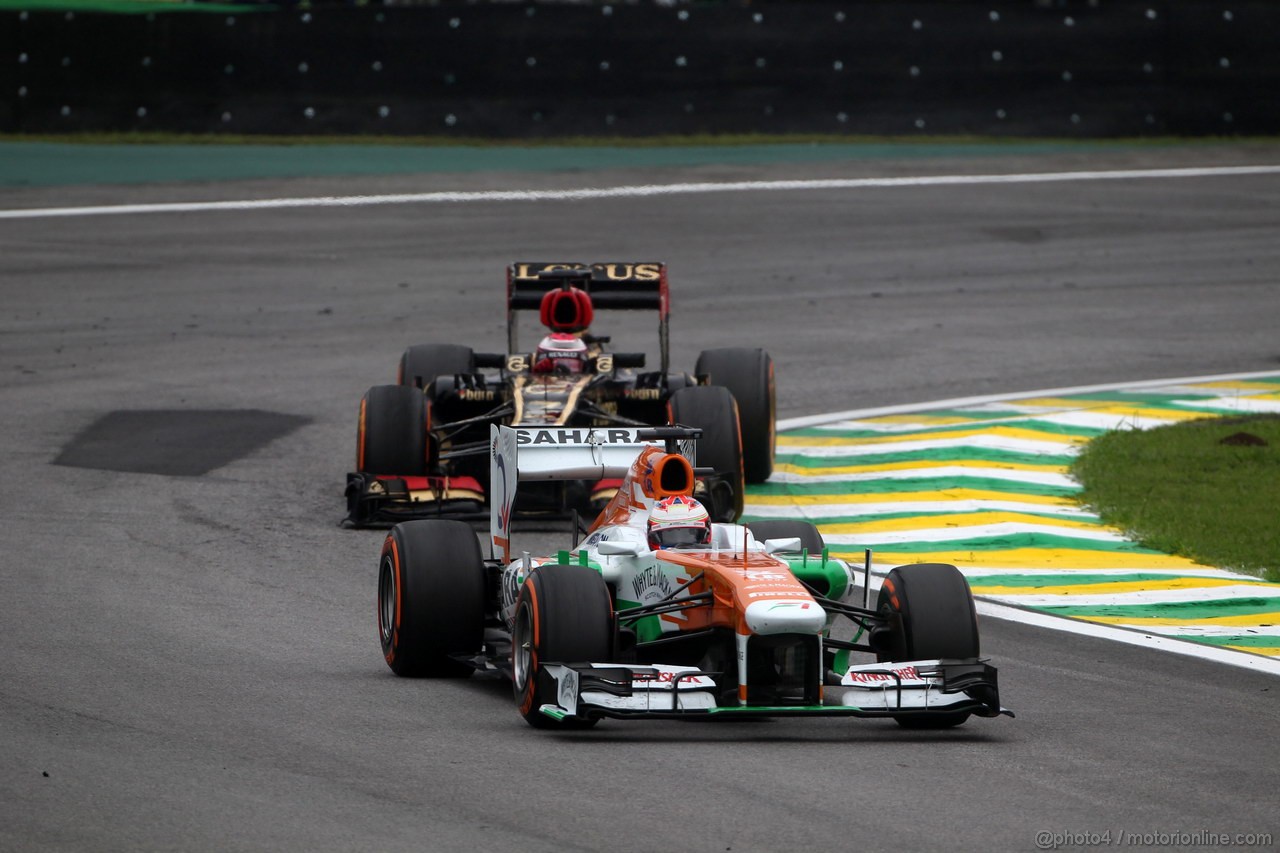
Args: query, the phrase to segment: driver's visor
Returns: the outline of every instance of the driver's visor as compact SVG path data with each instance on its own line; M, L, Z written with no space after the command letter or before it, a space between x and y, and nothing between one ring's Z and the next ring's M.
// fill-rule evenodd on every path
M651 539L663 547L677 547L685 545L697 545L704 544L709 540L708 529L704 524L686 526L667 526L655 528L651 531Z

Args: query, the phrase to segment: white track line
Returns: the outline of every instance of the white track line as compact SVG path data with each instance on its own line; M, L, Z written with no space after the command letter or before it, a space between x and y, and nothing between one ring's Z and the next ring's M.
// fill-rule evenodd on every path
M817 426L845 420L858 420L895 415L919 413L955 408L965 408L1028 398L1045 398L1128 389L1138 389L1184 385L1197 385L1214 382L1239 381L1277 376L1278 370L1254 372L1102 384L1026 391L1022 392L948 399L921 404L910 404L852 410L792 418L778 421L777 426L778 431Z
M982 616L1018 622L1036 627L1095 637L1249 669L1255 671L1280 676L1280 660L1260 655L1214 646L1186 641L1134 629L1086 622L1000 604L979 598L976 603L977 613Z
M1280 676L1280 659L1176 639L1134 629L1078 620L1007 605L976 595L977 612L981 615L1059 631L1095 637L1164 651ZM1026 398L1045 398L1106 391L1185 385L1199 385L1212 382L1239 381L1278 375L1276 370L1255 372L1178 378L1138 382L1114 383L952 399L923 404L912 404L854 410L781 420L776 426L779 431L826 424L834 422L975 406ZM872 587L877 589L879 578L890 568L877 566Z
M956 175L880 178L685 183L554 190L457 191L337 197L287 198L207 202L188 202L0 210L0 219L19 219L186 212L242 211L267 209L345 207L406 204L543 201L564 201L735 192L831 190L936 186L958 186L1205 177L1280 174L1280 165L1006 174L1002 175Z

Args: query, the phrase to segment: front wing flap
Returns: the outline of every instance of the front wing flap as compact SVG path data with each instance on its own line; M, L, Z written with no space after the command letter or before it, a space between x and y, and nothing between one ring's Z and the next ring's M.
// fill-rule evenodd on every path
M537 675L543 679L543 695L556 696L556 702L542 705L539 712L556 719L610 717L615 718L680 718L716 716L750 717L815 716L895 717L966 713L984 717L1014 714L999 704L996 669L979 660L935 660L858 666L851 668L838 686L827 687L823 705L720 705L717 700L716 674L691 667L660 665L569 663L544 663Z

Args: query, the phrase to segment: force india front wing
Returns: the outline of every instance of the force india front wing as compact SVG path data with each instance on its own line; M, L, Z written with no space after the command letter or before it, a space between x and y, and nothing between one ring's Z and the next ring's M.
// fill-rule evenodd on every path
M702 716L751 717L810 716L896 717L964 713L985 717L1014 714L999 704L997 670L981 660L929 660L925 661L868 664L851 667L838 684L826 687L823 705L719 705L716 700L717 686L713 674L690 667L665 665L545 663L537 676L548 680L546 695L556 695L556 703L541 705L540 712L555 719L611 717L616 718L686 718Z

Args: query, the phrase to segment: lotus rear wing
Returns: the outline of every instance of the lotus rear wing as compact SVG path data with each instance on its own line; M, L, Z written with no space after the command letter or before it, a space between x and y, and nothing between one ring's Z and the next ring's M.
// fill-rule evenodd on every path
M516 262L509 266L507 272L507 308L508 352L518 353L516 311L539 310L543 295L568 284L587 292L596 310L656 310L659 314L659 328L661 371L665 375L669 367L669 336L668 331L669 297L666 264L661 262Z
M510 526L519 481L592 480L622 477L629 471L641 451L650 446L666 446L668 452L680 453L694 463L693 440L702 435L700 430L679 427L631 428L603 427L514 427L491 425L490 508L491 557L501 556L504 562L510 561Z

